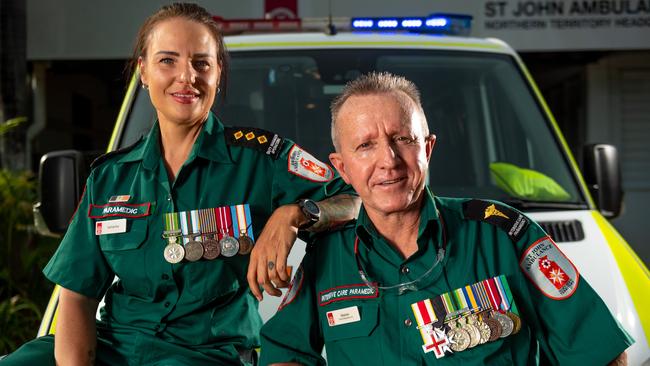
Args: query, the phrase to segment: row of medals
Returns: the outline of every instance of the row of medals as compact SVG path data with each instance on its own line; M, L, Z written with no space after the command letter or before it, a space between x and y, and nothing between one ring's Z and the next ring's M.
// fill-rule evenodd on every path
M504 313L491 310L477 314L472 314L454 319L446 323L450 327L445 334L450 341L450 348L455 352L460 352L478 345L497 340L519 332L521 328L521 320L517 315L509 311Z
M244 232L240 234L239 238L235 238L226 234L220 240L216 240L214 236L203 241L195 240L202 234L180 235L173 235L176 234L167 232L162 236L168 239L168 243L164 249L164 257L168 263L178 263L185 259L192 262L202 259L213 260L220 256L228 257L232 257L237 254L244 255L249 254L254 245L254 240ZM188 237L193 238L184 246L176 241L182 237Z

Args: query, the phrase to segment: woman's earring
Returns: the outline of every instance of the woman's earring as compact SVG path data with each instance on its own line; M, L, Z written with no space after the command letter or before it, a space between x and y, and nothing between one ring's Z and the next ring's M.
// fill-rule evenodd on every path
M148 90L148 85L144 84L142 84L142 88L146 90Z
M218 87L217 92L218 95L221 91L220 87Z

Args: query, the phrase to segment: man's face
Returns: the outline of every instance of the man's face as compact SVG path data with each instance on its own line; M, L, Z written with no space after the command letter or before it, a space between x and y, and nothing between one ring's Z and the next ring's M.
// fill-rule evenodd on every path
M352 96L344 103L339 112L336 126L338 134L339 152L330 154L330 160L344 180L353 186L362 199L365 208L369 214L385 215L412 210L419 210L419 204L425 182L428 163L435 140L435 135L427 138L422 131L422 115L414 108L410 111L403 108L397 95L390 93ZM406 95L399 95L406 100Z

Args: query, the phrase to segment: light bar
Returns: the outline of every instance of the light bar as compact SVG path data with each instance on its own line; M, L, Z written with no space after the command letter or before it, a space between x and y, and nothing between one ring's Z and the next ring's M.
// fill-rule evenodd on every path
M422 33L427 33L451 35L470 35L472 16L459 14L436 13L426 17L381 17L353 18L351 21L352 30L367 31L404 31Z
M374 21L369 19L357 19L352 22L352 27L355 28L372 28L374 25Z

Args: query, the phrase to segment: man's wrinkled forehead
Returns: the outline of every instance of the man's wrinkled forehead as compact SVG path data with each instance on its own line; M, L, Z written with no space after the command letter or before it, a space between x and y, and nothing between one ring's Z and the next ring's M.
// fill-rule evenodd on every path
M345 114L351 121L350 116L357 116L362 113L366 113L370 109L374 108L371 106L364 106L368 109L358 109L359 100L363 98L381 97L383 96L392 98L397 102L394 106L399 110L400 118L403 127L416 131L419 124L427 122L420 121L423 116L415 102L404 92L397 90L396 91L369 93L351 95L342 105L337 116L336 127L338 131L342 127L340 123ZM423 135L426 135L425 131L422 131Z

